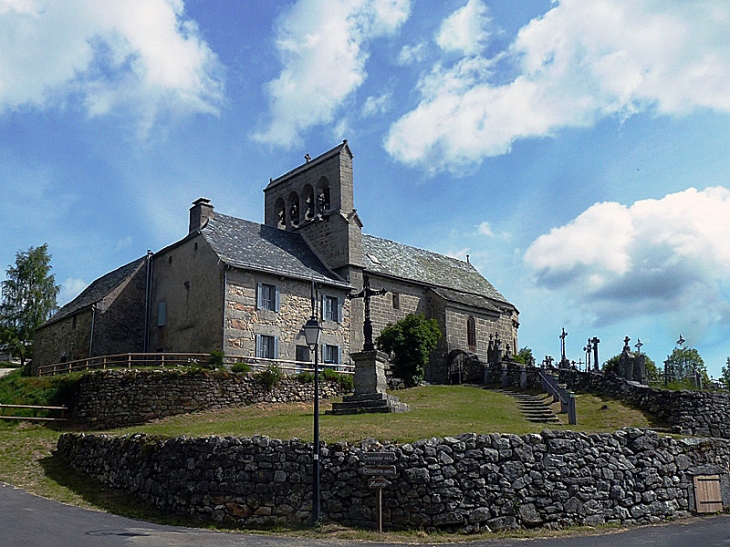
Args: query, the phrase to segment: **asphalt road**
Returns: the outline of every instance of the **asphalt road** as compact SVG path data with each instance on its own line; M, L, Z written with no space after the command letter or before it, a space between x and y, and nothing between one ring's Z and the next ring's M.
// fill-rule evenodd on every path
M255 547L285 547L343 546L355 542L279 537L204 531L196 529L152 524L62 504L34 496L0 482L0 547ZM692 519L666 525L641 527L600 536L589 536L552 539L482 541L468 543L469 547L615 547L619 546L642 547L648 546L665 547L730 547L730 514L700 519ZM365 545L375 547L393 547L393 544L370 543Z

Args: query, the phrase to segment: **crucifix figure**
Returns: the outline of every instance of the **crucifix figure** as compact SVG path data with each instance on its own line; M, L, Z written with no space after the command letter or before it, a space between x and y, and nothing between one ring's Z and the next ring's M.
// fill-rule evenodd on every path
M363 351L372 351L375 349L372 338L372 326L370 316L370 300L372 296L385 295L388 291L385 289L374 290L370 288L370 281L368 275L364 275L363 282L363 290L356 294L347 296L348 299L363 298L364 302L364 327L363 325L364 342Z
M637 348L637 354L638 356L641 352L641 348L643 345L644 344L640 342L642 341L638 337L637 342L635 345L636 350Z
M568 335L563 326L561 334L559 337L561 340L561 368L565 367L567 365L563 364L567 361L566 356L566 348L565 339Z
M593 348L592 347L591 340L589 337L587 344L583 349L586 353L586 370L589 371L591 370L591 353Z

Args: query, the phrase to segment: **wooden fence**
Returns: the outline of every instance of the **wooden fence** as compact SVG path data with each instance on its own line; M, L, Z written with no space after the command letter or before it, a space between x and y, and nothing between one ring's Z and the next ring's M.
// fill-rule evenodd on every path
M104 370L112 368L123 368L130 369L134 368L151 367L161 368L196 365L206 366L210 359L210 354L198 353L127 353L123 354L100 356L42 366L38 367L38 376L51 376L74 372L94 370ZM313 372L313 363L288 360L235 356L224 356L223 361L227 369L238 363L245 363L255 370L275 366L287 374L293 374L301 372ZM343 364L319 363L320 370L327 368L346 374L354 374L354 366Z

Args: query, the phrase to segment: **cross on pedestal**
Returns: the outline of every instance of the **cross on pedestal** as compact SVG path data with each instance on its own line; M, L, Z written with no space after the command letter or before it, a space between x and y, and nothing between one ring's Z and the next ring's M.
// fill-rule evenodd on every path
M388 291L385 289L374 290L370 288L370 281L368 275L364 275L363 282L363 290L356 294L347 296L348 299L363 298L364 302L364 321L363 330L364 340L363 351L373 351L375 349L372 338L372 327L370 315L370 300L372 296L385 295Z
M640 354L641 350L641 347L644 345L641 342L640 338L637 338L637 342L635 345L635 347L637 351L637 355Z

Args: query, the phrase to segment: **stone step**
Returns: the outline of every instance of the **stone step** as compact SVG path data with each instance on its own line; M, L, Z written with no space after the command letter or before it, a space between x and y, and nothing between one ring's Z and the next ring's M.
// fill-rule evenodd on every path
M510 396L517 400L520 410L528 421L535 423L545 423L558 424L562 423L550 407L546 405L543 398L525 393L501 389L495 389L492 391L505 394Z

